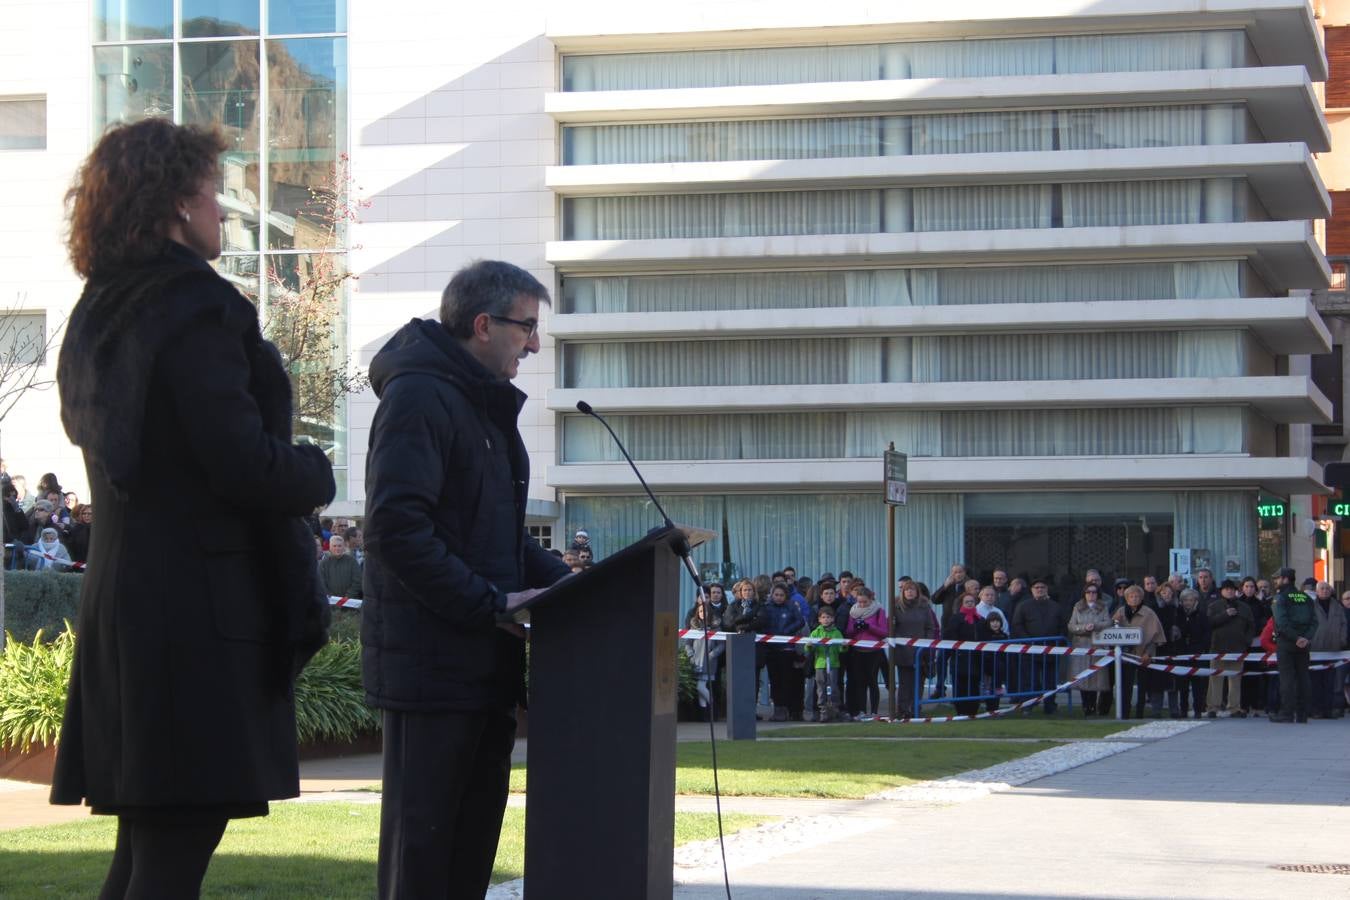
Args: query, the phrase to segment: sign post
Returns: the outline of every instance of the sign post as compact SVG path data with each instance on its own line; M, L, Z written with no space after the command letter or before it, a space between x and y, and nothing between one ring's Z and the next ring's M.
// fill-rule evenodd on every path
M895 451L894 441L889 443L884 455L884 499L887 509L886 539L887 543L887 570L885 594L887 598L894 596L896 579L895 538L895 506L907 504L907 454ZM893 720L897 718L899 709L898 698L899 683L898 670L894 664L894 649L888 645L886 649L886 662L889 671L890 715ZM893 603L888 599L886 603L890 636L896 636L896 617Z
M1094 633L1093 644L1099 646L1113 646L1115 680L1114 685L1114 696L1116 708L1116 720L1124 719L1122 673L1122 647L1136 645L1142 641L1142 628L1113 627ZM1142 677L1138 681L1142 685Z

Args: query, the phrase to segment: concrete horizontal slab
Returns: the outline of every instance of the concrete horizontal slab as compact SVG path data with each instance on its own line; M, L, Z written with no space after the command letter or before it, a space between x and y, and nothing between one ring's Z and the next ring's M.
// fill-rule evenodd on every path
M1201 378L1065 380L1006 382L953 382L727 386L640 388L557 388L547 391L545 406L556 411L570 411L583 399L600 412L640 413L715 413L764 411L895 409L925 410L1121 408L1232 405L1245 405L1256 409L1268 420L1280 423L1325 423L1331 421L1332 405L1307 375Z
M555 339L571 341L599 340L740 339L750 338L911 335L1074 332L1163 331L1243 327L1250 329L1269 350L1282 355L1328 353L1331 348L1331 335L1307 297L982 304L947 306L842 307L807 309L585 314L556 314L549 317L548 332Z
M1326 493L1320 466L1305 458L1229 456L1174 455L1149 457L954 458L946 459L911 457L908 462L908 479L911 493L930 491L981 491L1153 489L1253 489L1280 495ZM653 489L672 493L726 490L792 490L875 491L881 500L881 459L704 462L643 462L643 475ZM631 470L623 463L549 465L546 483L570 493L635 493Z
M1307 221L1216 224L937 232L682 239L583 241L548 241L545 260L567 275L621 272L696 271L909 265L953 265L1063 262L1245 258L1274 290L1327 288L1331 271Z
M1244 28L1259 56L1269 65L1307 64L1319 81L1327 77L1321 34L1306 0L1093 0L1028 0L1014 5L998 0L983 0L949 5L855 2L823 4L716 4L668 8L655 18L646 7L626 5L605 6L561 5L550 11L545 32L561 54L731 48L736 47L797 46L814 40L835 43L865 43L901 40L968 38L1160 30Z
M1245 103L1268 141L1301 142L1318 152L1330 149L1330 135L1307 69L1301 65L1204 70L892 80L731 87L546 93L544 110L562 124L781 117L808 115L890 115L912 113L1103 107L1125 105Z
M889 188L1038 183L1089 182L1200 178L1246 178L1273 219L1327 218L1331 215L1330 197L1319 175L1312 154L1304 143L1288 143L1122 149L892 156L769 161L765 160L648 164L556 166L546 168L545 184L561 196L722 192L795 189Z

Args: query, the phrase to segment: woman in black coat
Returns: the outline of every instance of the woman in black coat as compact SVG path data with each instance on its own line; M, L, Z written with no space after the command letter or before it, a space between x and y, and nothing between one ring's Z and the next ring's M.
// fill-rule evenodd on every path
M220 210L215 197L220 135L155 118L110 130L98 143L70 191L70 259L88 283L70 318L58 366L63 422L72 441L82 448L100 524L92 536L78 620L76 653L56 762L51 800L118 816L118 840L101 897L198 897L203 875L229 818L265 815L268 801L298 795L293 677L324 641L327 606L318 592L312 544L300 518L334 497L332 468L319 448L291 445L289 381L274 347L262 340L254 307L206 264L220 254ZM181 513L172 527L165 527L164 510Z
M990 641L993 636L984 619L976 612L977 598L969 593L961 597L961 605L947 617L942 626L942 639L957 641ZM973 698L982 694L981 684L985 654L967 650L948 650L955 658L953 681L953 697ZM980 703L978 699L954 700L956 714L966 716L978 714Z

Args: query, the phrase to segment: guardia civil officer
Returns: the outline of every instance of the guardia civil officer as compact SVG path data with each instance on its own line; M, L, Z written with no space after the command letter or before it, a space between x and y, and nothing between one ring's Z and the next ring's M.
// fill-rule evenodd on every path
M1281 707L1279 713L1270 717L1271 722L1307 722L1310 706L1311 689L1310 674L1310 643L1317 629L1317 619L1312 597L1296 586L1296 572L1291 568L1282 568L1277 575L1277 593L1273 606L1279 672Z

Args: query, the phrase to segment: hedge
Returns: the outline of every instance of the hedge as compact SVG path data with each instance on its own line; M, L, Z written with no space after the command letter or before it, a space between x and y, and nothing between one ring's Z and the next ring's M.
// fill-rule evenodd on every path
M59 573L49 570L39 571L5 570L3 574L5 592L4 621L0 625L0 632L8 632L19 641L30 644L40 630L50 639L65 631L66 623L76 621L79 602L79 593L85 576L71 573Z

